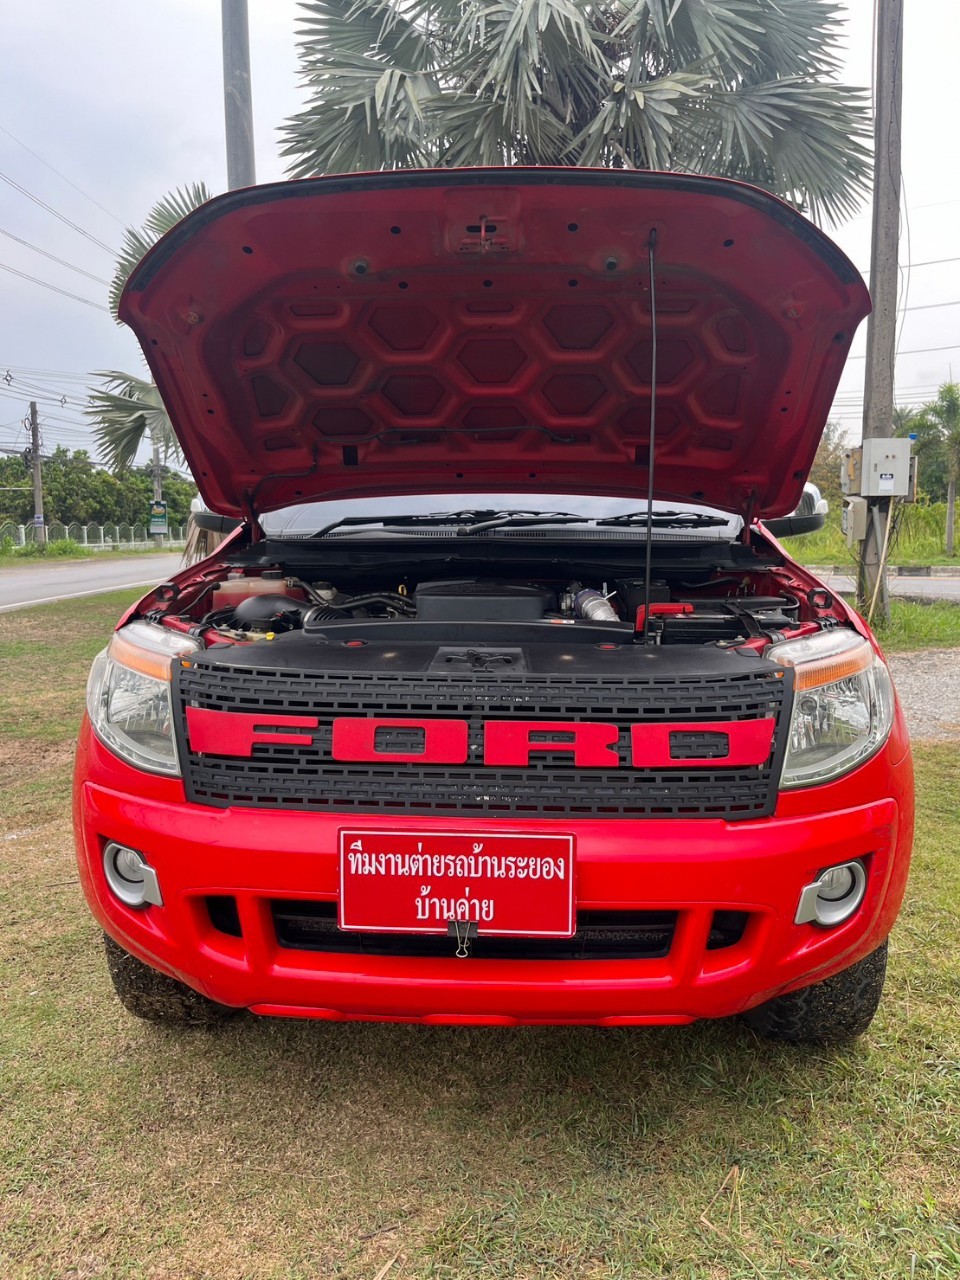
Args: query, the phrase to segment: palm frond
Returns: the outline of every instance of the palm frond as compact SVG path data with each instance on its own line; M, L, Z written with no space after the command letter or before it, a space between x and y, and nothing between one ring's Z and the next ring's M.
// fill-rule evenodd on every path
M710 84L710 77L698 74L678 73L650 81L614 82L611 93L594 118L571 143L569 154L580 165L609 165L636 168L672 169L676 167L676 131L683 100L694 101Z
M706 58L715 58L719 64L741 67L749 66L756 56L763 31L762 19L767 0L635 0L620 7L621 17L612 34L635 49L639 40L648 45L654 67L659 71L677 70Z
M336 72L316 81L315 98L310 110L295 118L288 127L297 127L300 138L310 137L306 155L291 168L291 176L306 176L314 172L342 172L354 169L371 170L399 167L421 167L435 161L423 113L433 94L421 74L387 66L373 59L344 55ZM282 154L294 154L291 145L281 149Z
M300 69L309 93L308 108L285 123L283 148L293 176L409 165L531 162L666 167L738 177L759 183L814 213L839 218L856 209L869 182L868 111L864 95L836 84L840 7L831 0L613 0L601 7L584 0L309 0L301 6Z
M88 404L84 411L94 424L92 428L99 458L111 470L122 470L133 463L140 447L146 441L159 447L165 460L172 459L182 463L182 454L158 390L153 382L120 371L102 371L93 375L101 379L101 385L89 389Z
M297 33L300 40L301 74L308 77L316 71L322 71L331 49L343 55L376 56L423 71L435 70L435 49L427 35L403 12L387 0L313 0L304 6Z
M706 93L704 103L684 120L683 147L675 155L684 168L703 173L719 173L767 187L818 218L840 222L856 210L869 185L871 155L867 143L867 105L865 93L842 86L783 79L759 85L745 85L733 90L718 85Z
M129 226L125 229L109 290L108 300L110 309L118 323L117 314L120 297L127 280L146 253L158 239L197 207L211 198L211 193L203 182L179 188L162 198L150 211L141 228Z

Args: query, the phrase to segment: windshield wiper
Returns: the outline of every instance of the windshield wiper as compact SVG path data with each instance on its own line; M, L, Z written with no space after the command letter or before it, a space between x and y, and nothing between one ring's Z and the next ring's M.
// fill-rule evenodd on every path
M422 528L456 526L456 536L473 536L493 529L542 525L584 524L595 527L616 526L628 527L647 524L647 511L640 510L600 519L581 514L559 511L552 512L517 510L467 509L458 511L417 514L401 513L380 516L347 516L325 525L309 536L313 538L321 538L338 529L380 528L401 530ZM655 528L703 528L724 526L729 522L725 517L701 513L667 510L653 512L650 525Z
M656 528L673 528L716 527L728 525L729 521L725 517L693 512L658 511L649 516L651 525ZM617 526L647 525L648 513L645 509L602 519L595 521L596 526Z
M480 520L496 516L494 510L463 510L465 511L416 514L403 513L381 517L365 516L344 517L323 526L310 535L315 538L322 537L331 532L342 527L387 526L404 528L408 527L455 524L460 525L465 520Z
M457 525L457 535L471 535L491 528L547 523L586 523L590 517L563 512L546 513L541 512L480 510L471 510L418 514L399 514L380 517L359 516L342 518L320 528L311 537L319 538L342 527L373 527L405 529L412 528Z
M489 530L504 527L522 527L545 524L589 523L590 517L564 512L532 512L512 511L490 514L490 518L470 524L463 524L457 531L458 536L469 536Z

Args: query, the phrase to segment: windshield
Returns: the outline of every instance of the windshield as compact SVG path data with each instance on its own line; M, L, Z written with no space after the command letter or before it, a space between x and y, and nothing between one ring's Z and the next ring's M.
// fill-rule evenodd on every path
M383 533L381 522L389 523L389 517L434 515L467 511L486 514L520 512L531 516L542 515L541 527L549 524L549 515L563 513L557 524L564 530L588 528L597 523L646 511L646 501L637 497L603 497L594 495L491 493L452 494L448 492L306 503L264 514L260 519L264 532L270 538L307 538L324 529L341 534L364 532L364 519L369 519L373 530ZM718 523L695 529L662 531L675 536L730 539L743 528L740 517L705 506L654 501L654 515L680 512L720 518ZM643 522L632 527L636 536L643 536ZM340 521L350 521L350 530L336 528Z

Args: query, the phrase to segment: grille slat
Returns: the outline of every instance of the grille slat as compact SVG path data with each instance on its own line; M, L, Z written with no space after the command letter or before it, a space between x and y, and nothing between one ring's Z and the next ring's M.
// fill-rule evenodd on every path
M292 671L234 666L198 658L177 673L178 739L188 800L199 804L335 812L417 812L440 816L483 815L489 818L526 816L758 818L774 812L787 682L768 666L756 672L669 679L487 673L417 674ZM640 721L736 721L774 718L776 748L765 766L746 768L714 766L635 769L629 765L629 726ZM469 764L456 766L403 763L343 763L331 759L332 721L357 715L457 719L469 723ZM513 718L524 720L600 720L621 726L620 769L576 767L570 754L541 745L524 768L487 767L481 763L484 720ZM319 718L310 745L255 743L251 759L191 753L186 738L186 706L223 711L277 710Z
M471 942L471 953L476 959L610 960L663 958L669 954L678 919L677 911L589 912L578 912L576 932L572 938L546 939L482 935ZM270 905L277 941L281 948L343 954L451 958L457 944L449 937L437 935L345 932L338 929L335 904L274 900Z

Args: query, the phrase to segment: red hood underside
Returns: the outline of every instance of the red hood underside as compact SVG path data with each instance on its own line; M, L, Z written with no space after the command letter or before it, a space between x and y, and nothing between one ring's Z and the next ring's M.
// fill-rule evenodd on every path
M738 183L678 175L574 169L492 169L384 173L284 183L231 193L204 205L159 242L132 274L119 308L141 343L206 504L226 514L261 512L317 498L425 492L515 491L647 495L652 344L649 244L655 238L657 365L654 496L758 515L785 515L798 503L856 326L870 308L866 289L856 269L822 233L773 196Z

